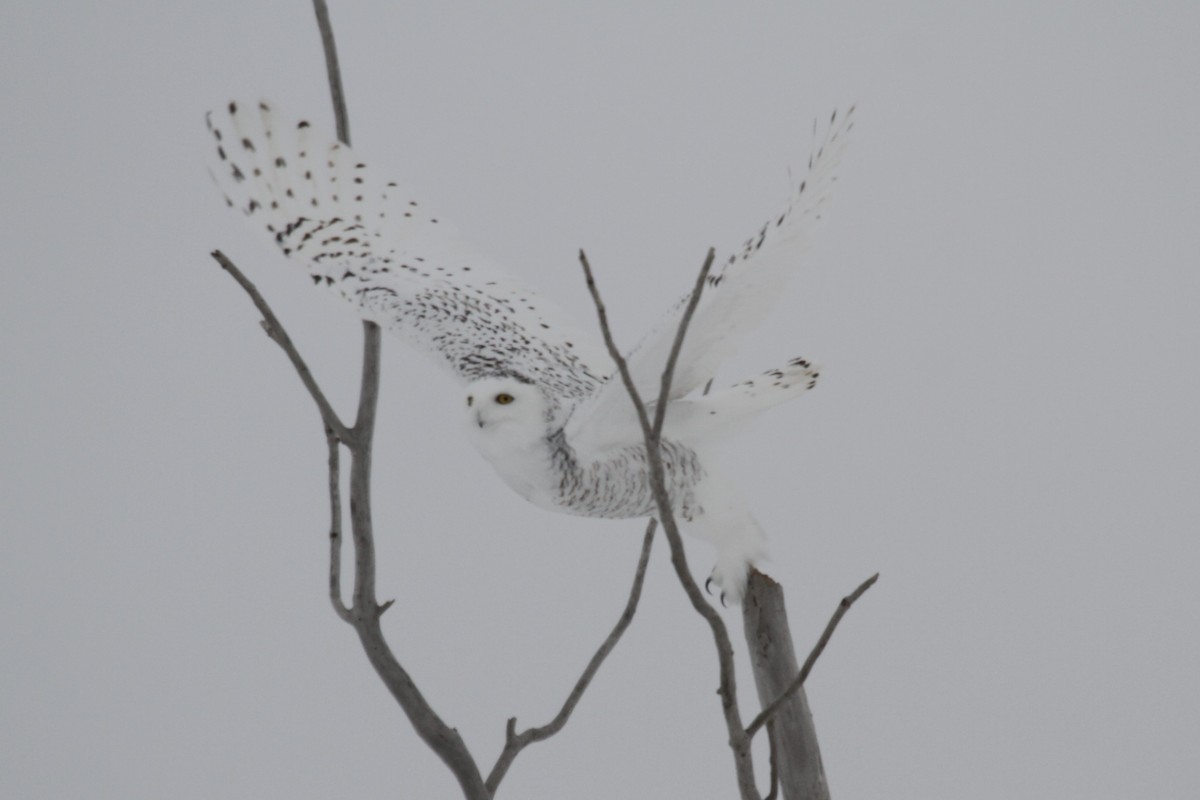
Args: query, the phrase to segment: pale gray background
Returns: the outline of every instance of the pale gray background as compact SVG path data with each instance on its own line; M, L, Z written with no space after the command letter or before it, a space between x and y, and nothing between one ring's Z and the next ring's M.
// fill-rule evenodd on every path
M802 354L825 366L820 390L768 416L728 454L774 543L772 573L785 583L797 641L810 644L839 597L877 569L884 577L847 619L809 684L831 783L837 798L1194 798L1200 780L1198 603L1200 199L1200 5L1185 3L333 3L356 146L546 293L591 319L574 254L583 245L599 271L621 340L630 344L690 281L706 247L731 248L781 205L810 148L812 118L857 101L860 114L833 209L779 311L726 372L732 380ZM0 10L1 214L4 230L0 607L0 796L8 798L456 798L450 773L420 744L327 604L323 441L315 411L245 297L207 255L224 247L265 290L341 408L351 400L360 327L222 205L204 171L203 111L232 97L266 97L331 129L320 48L307 2L6 2ZM548 516L507 490L458 434L458 390L426 361L388 341L376 473L381 596L396 598L386 631L423 690L489 767L509 714L531 724L550 717L623 603L643 526ZM733 797L735 784L718 708L710 638L670 575L660 541L639 617L562 735L523 754L501 790L510 798ZM695 569L707 572L711 551L692 546Z

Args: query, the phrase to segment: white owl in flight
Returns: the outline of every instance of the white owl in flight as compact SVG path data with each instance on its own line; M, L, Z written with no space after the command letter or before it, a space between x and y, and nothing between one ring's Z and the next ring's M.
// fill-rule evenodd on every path
M472 443L512 489L538 506L563 513L601 518L631 518L656 516L641 430L631 401L596 330L580 330L570 317L476 250L401 185L379 179L350 148L316 133L307 122L289 120L264 102L230 105L207 116L215 145L212 173L229 204L267 232L285 255L304 264L313 282L338 292L365 317L427 352L466 383L462 407ZM832 116L825 138L809 161L808 172L785 206L711 272L679 355L662 437L662 456L673 509L684 530L715 545L718 557L711 578L729 599L740 600L750 566L766 554L764 535L731 481L717 472L710 444L738 423L814 387L818 373L809 362L796 358L751 380L705 394L699 392L780 297L823 210L852 121L852 113ZM685 295L627 357L634 382L644 398L657 398L660 378L687 300Z

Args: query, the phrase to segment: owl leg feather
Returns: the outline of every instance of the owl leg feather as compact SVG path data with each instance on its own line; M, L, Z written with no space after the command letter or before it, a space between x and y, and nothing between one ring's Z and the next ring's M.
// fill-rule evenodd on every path
M681 527L687 534L711 543L716 549L716 563L706 583L706 587L714 585L719 589L722 601L738 604L744 595L749 571L755 564L768 558L766 537L761 527L750 513L733 483L711 471L696 488L698 510L688 519L681 520Z

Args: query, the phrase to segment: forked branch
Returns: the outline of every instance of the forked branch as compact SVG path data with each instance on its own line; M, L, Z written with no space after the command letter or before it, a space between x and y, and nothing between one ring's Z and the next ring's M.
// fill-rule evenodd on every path
M378 394L378 341L372 348L369 335L364 350L364 371L358 423L348 430L333 411L278 318L255 287L228 258L218 251L212 255L251 297L262 316L269 336L285 351L321 412L326 432L331 513L330 532L330 599L338 616L354 627L373 666L409 718L415 730L452 770L469 800L490 800L492 794L485 789L479 770L456 731L446 724L433 710L389 649L380 627L380 617L391 602L380 605L375 598L375 567L369 491L372 431ZM342 525L341 514L339 439L351 453L351 526L355 557L355 585L350 608L343 603L340 586Z
M213 251L214 259L247 293L262 316L264 329L287 355L320 412L326 435L330 520L329 597L337 615L356 630L367 657L420 736L454 773L467 800L490 800L514 759L527 744L548 738L563 728L602 664L629 625L639 601L655 527L653 522L647 529L632 588L625 609L614 628L595 653L557 715L549 724L516 734L515 719L508 720L508 742L486 782L460 736L436 714L391 651L383 635L379 621L392 602L378 603L375 592L375 557L370 497L373 434L379 393L381 337L378 325L364 321L364 344L358 408L354 425L349 427L337 415L281 323L254 284L221 251ZM313 4L324 49L339 141L349 144L348 119L329 14L324 0L314 0ZM350 515L355 567L350 606L344 602L341 584L342 508L340 481L340 446L350 450Z
M508 719L506 730L506 745L486 781L487 788L494 793L500 781L506 773L512 762L525 746L551 737L562 729L605 659L613 649L633 619L641 594L657 522L651 520L646 529L632 587L624 610L610 633L594 654L558 713L548 724L516 733L516 717Z
M651 423L645 404L632 378L627 361L616 346L608 320L607 313L585 252L579 254L585 277L597 314L606 347L617 368L624 386L634 404L642 430L650 471L650 481L658 512L658 517L669 542L672 564L694 608L708 624L717 650L719 667L719 694L735 765L738 787L743 800L758 800L759 794L755 785L750 740L743 729L738 704L733 651L727 628L720 616L706 600L691 574L668 494L659 446L677 358L713 263L715 252L710 249L698 275L694 288L680 321L669 357L662 374L654 421Z

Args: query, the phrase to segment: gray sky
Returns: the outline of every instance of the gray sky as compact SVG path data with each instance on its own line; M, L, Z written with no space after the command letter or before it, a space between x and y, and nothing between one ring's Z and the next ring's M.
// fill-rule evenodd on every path
M832 210L778 312L725 372L733 380L801 354L824 366L820 389L766 417L726 454L772 539L771 573L786 585L796 640L806 649L841 596L877 569L883 577L847 618L809 683L833 794L840 798L1189 798L1200 784L1200 645L1198 629L1200 247L1199 7L1194 3L1056 3L498 4L333 2L355 144L522 276L579 314L590 314L574 253L587 247L623 342L631 343L690 282L707 246L730 249L780 207L808 154L813 119L855 101L860 114ZM222 205L205 172L203 111L232 97L266 97L331 129L321 54L308 3L8 2L0 10L0 105L5 111L0 210L8 240L3 303L0 589L0 796L69 798L458 797L456 783L412 732L325 599L324 444L315 410L244 296L207 256L221 246L260 284L342 409L352 399L360 326ZM381 597L395 597L386 632L423 691L489 768L511 714L527 725L548 720L624 603L642 524L569 519L532 508L501 484L459 433L457 388L425 360L388 341L375 479ZM658 543L640 615L562 735L523 753L501 788L511 798L734 797L735 784L716 697L716 665L706 628L688 607ZM694 542L692 564L707 572L711 551Z

